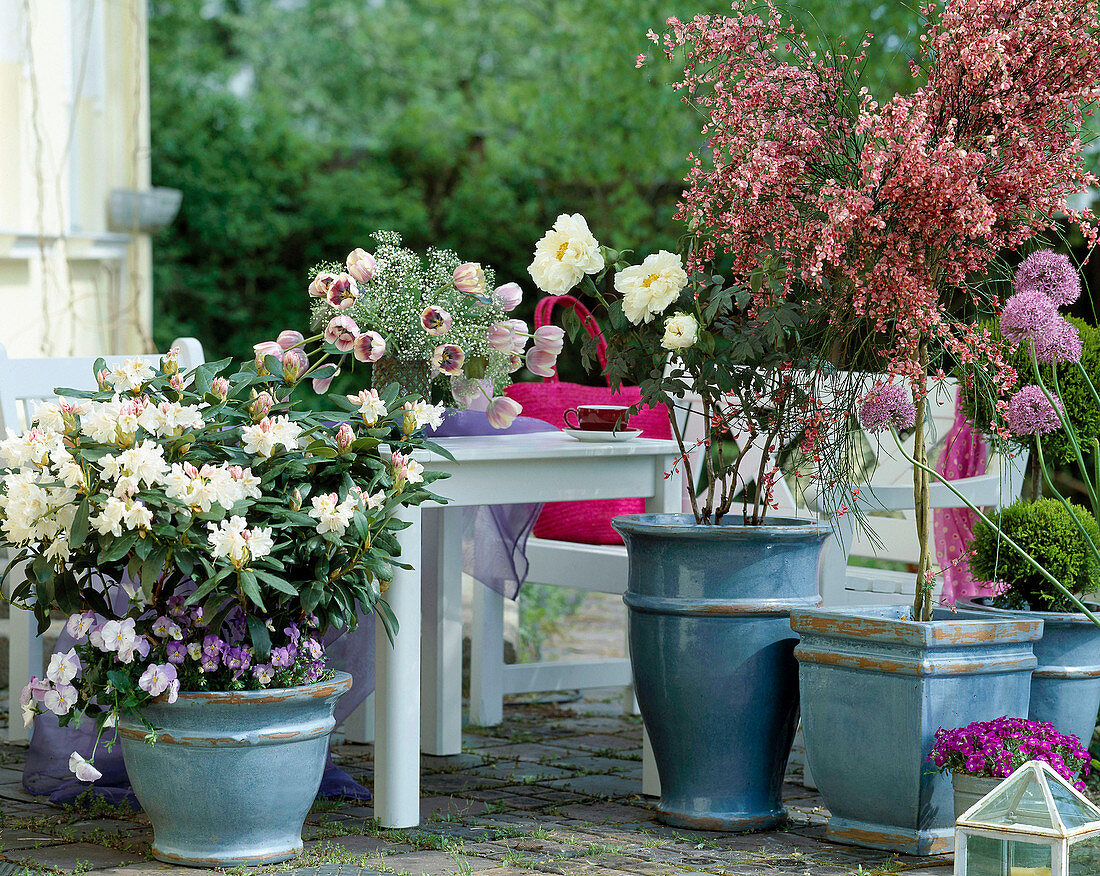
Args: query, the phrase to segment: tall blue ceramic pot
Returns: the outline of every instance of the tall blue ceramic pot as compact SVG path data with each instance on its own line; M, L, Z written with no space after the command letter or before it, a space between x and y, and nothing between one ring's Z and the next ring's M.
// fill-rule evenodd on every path
M797 649L802 705L802 726L810 770L831 815L826 837L838 842L921 855L951 851L954 837L954 806L951 779L927 760L938 728L956 728L976 721L1027 714L1034 659L1033 646L1042 636L1043 621L937 610L929 623L909 620L910 608L903 606L846 607L833 609L797 609L791 611L791 625L802 637Z
M629 557L629 584L624 600L629 609L629 635L635 690L662 784L657 816L666 823L689 828L736 831L766 829L784 820L781 785L798 716L798 682L789 610L818 604L817 583L819 559L830 530L826 525L777 518L760 527L731 522L699 526L689 514L643 514L616 517L612 524L624 537Z
M1049 722L1061 733L1077 736L1086 748L1090 743L1100 708L1100 629L1082 614L1074 613L1008 610L995 608L988 604L988 596L969 600L966 607L1010 617L1039 618L1044 622L1043 638L1034 645L1038 663L1032 678L1030 706L1028 715L1031 719Z
M192 866L223 867L279 862L302 851L302 826L317 793L324 767L336 700L351 687L351 675L340 672L328 681L293 688L229 692L182 692L172 705L161 698L144 707L143 716L158 730L155 745L145 742L147 728L132 716L118 721L125 766L136 796L149 817L154 829L153 855L161 861Z

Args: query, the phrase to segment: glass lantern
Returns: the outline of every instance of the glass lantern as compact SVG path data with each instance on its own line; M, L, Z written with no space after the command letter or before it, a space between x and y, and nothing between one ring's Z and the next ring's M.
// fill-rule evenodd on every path
M1031 761L1022 766L960 816L956 823L954 876L1100 876L1100 810L1045 762Z

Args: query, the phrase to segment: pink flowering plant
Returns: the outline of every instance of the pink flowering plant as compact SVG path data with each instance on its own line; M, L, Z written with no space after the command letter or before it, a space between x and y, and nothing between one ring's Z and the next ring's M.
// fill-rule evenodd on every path
M486 411L493 428L506 428L520 412L520 405L501 394L511 375L526 366L534 375L550 376L562 347L562 330L549 327L532 332L525 322L507 315L522 301L522 289L514 282L496 286L492 269L473 262L463 262L454 251L433 248L423 257L402 245L400 234L382 230L373 234L376 245L372 253L357 247L343 263L324 263L314 269L308 292L313 301L313 322L341 355L318 372L317 387L323 392L338 369L357 362L376 364L384 359L423 365L432 397L459 407Z
M172 352L156 367L136 358L109 370L97 362L98 391L59 390L60 400L38 406L29 430L0 442L0 545L12 555L4 576L24 562L27 576L15 585L11 602L33 612L43 633L54 610L64 612L74 647L52 656L44 678L33 678L22 694L23 720L29 724L38 713L51 712L64 724L92 717L101 731L121 715L137 715L153 697L174 701L180 691L254 690L311 683L327 676L323 635L331 628L353 629L363 615L378 612L391 636L398 631L383 594L399 560L399 510L435 497L428 486L434 479L411 454L428 443L418 436L423 423L438 419L439 411L420 400L367 390L337 400L339 410L303 411L296 396L310 370L292 354L323 360L325 342L286 331L282 358L270 354L233 371L228 359L181 373ZM73 768L84 781L99 777L92 763L76 756Z
M1079 790L1085 791L1085 780L1090 773L1091 756L1077 737L1062 735L1049 723L1005 716L992 721L974 722L964 727L949 730L941 728L936 731L936 741L928 758L942 771L984 778L1004 778L1029 761L1036 760L1045 762Z
M1015 381L1001 343L982 328L978 316L996 311L1000 301L979 282L1003 252L1020 247L1063 217L1079 225L1090 242L1096 237L1092 215L1066 208L1066 199L1095 182L1081 160L1082 114L1100 91L1100 47L1097 0L952 0L924 6L918 54L910 60L916 90L881 102L859 81L871 34L852 55L838 49L816 51L798 26L771 3L734 0L732 15L669 19L665 35L650 34L671 58L682 54L686 68L678 87L703 116L707 153L694 156L679 214L698 238L689 269L723 262L735 277L756 278L749 307L769 307L775 298L808 295L825 305L829 326L820 351L842 368L878 360L890 384L909 387L913 412L915 505L920 546L914 618L931 618L932 588L925 416L929 383L954 364L983 368L991 392L1004 395Z

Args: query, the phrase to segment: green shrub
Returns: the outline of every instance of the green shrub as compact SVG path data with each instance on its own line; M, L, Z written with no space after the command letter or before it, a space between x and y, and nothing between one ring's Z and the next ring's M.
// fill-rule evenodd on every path
M1100 590L1100 564L1068 510L1059 499L1047 498L1032 502L1020 501L1004 509L995 518L1001 530L1026 551L1068 589L1078 595ZM1074 606L1014 550L1005 543L994 529L982 521L977 521L970 544L972 552L970 567L976 579L1003 582L994 602L998 607L1052 611L1075 611ZM1096 545L1100 546L1100 527L1090 512L1080 505L1071 502L1072 510Z
M1075 363L1063 363L1058 366L1058 384L1065 409L1083 447L1087 446L1093 437L1100 437L1100 408ZM1100 329L1076 317L1066 317L1079 330L1082 342L1082 355L1081 362L1094 384L1100 385ZM1042 436L1042 449L1047 462L1053 465L1068 465L1077 461L1065 430L1059 429ZM964 391L964 410L969 421L983 431L987 431L994 415L990 399L981 393ZM1035 382L1030 350L1023 345L1008 357L1008 362L1018 373L1016 388ZM1042 379L1052 391L1054 386L1050 364L1040 364ZM1035 454L1035 437L1031 436L1018 442L1027 448L1031 454ZM1002 337L995 321L991 321L985 325L998 340Z

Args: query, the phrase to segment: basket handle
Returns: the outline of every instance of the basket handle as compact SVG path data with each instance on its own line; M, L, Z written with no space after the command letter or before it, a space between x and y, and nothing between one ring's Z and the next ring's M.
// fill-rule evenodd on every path
M547 295L538 302L534 316L535 329L552 324L552 313L555 306L571 307L578 315L589 336L597 340L596 354L609 389L611 380L606 376L607 358L607 345L596 319L581 301L570 295ZM555 367L553 376L544 380L550 382L557 382L559 378Z

